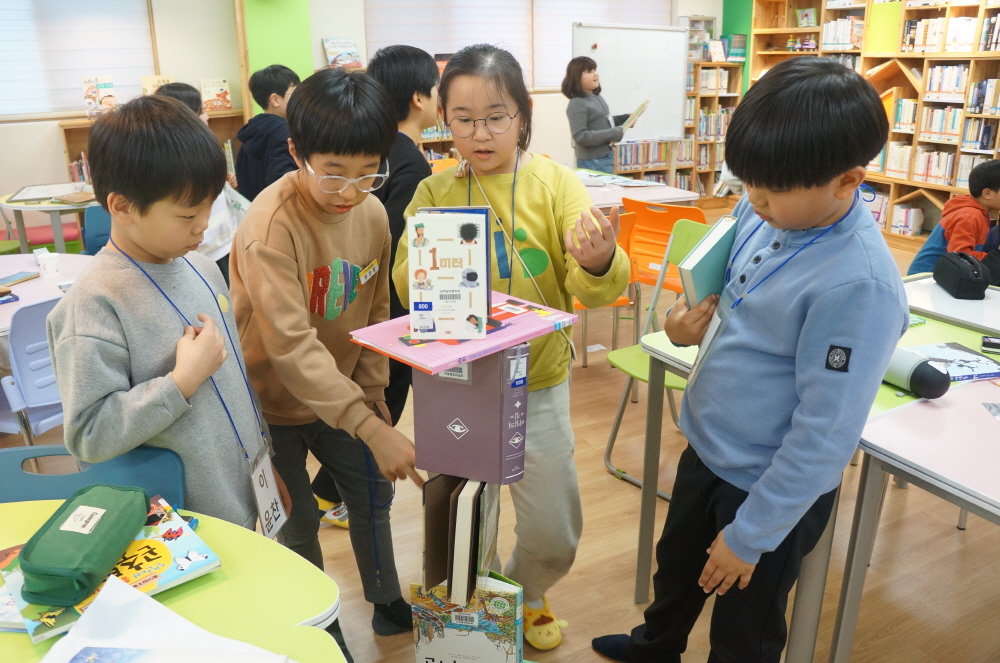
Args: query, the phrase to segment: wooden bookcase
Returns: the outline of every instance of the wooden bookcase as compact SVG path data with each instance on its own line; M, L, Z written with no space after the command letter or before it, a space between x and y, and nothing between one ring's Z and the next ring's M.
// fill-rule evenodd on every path
M614 149L615 173L641 179L655 177L671 186L699 193L705 198L711 198L724 158L725 129L719 109L736 108L741 98L743 63L706 62L689 62L688 83L686 95L686 108L694 112L693 116L685 112L684 141L669 142L668 157L665 163L641 160L637 163L623 164L618 146ZM716 116L719 123L714 133L706 134L700 133L699 118L703 113ZM728 82L705 90L702 84L707 84L713 79L719 82L722 72L728 72ZM693 143L693 159L681 160L685 141L689 150ZM635 145L625 140L620 146Z
M90 130L95 120L89 119L75 119L58 122L62 133L64 152L67 168L72 162L80 159L80 154L87 151ZM209 126L221 144L228 140L233 140L234 157L239 148L240 143L235 139L235 135L244 124L242 108L223 111L209 112Z
M872 0L850 7L822 8L819 28L797 28L795 10L820 4L809 0L754 0L751 60L751 83L756 82L767 69L786 58L811 53L778 51L773 47L790 36L813 32L822 35L822 23L848 14L865 17L864 39L861 51L819 50L818 55L859 54L858 71L868 79L882 98L890 124L889 142L911 148L910 159L899 168L891 169L877 163L869 165L868 184L889 197L888 214L890 224L894 204L907 204L923 208L925 218L922 234L908 237L883 230L888 245L904 250L918 251L940 218L942 208L951 196L969 193L967 183L959 180L962 156L978 155L991 159L998 158L997 131L1000 127L1000 112L972 113L969 109L971 88L980 81L1000 78L1000 51L979 50L980 40L992 17L1000 16L1000 0L981 0L975 3L949 2L918 6L916 0L877 3ZM902 51L906 21L944 18L944 49L927 52ZM968 67L967 83L951 95L928 94L933 68L947 66ZM954 162L938 181L923 181L918 173L918 149L953 155ZM945 139L922 132L925 113L952 108L958 133ZM947 27L955 19L974 19L971 50L947 50ZM963 144L968 122L977 120L994 124L994 133L987 149ZM911 128L899 123L900 101L908 101L916 107L916 126Z

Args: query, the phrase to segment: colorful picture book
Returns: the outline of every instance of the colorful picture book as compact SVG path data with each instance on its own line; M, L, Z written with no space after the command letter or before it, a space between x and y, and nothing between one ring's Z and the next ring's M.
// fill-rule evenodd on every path
M88 116L96 114L115 106L115 98L113 81L111 77L107 76L96 76L83 79L83 92L85 108L87 112Z
M953 382L976 380L1000 377L1000 363L993 359L960 344L952 342L946 343L908 347L907 350L931 360L931 363L948 372Z
M360 54L353 39L347 38L323 38L322 41L329 67L342 67L350 69L361 68Z
M27 629L19 611L6 585L0 585L0 632L27 632Z
M353 341L414 367L426 373L435 374L574 324L577 320L577 315L543 306L499 292L493 292L491 296L492 308L485 322L486 338L479 340L433 340L414 338L410 332L410 322L406 315L351 332Z
M68 663L284 663L289 660L286 656L271 653L262 650L258 653L238 652L194 651L187 649L182 650L172 649L137 649L114 647L89 647L84 647L71 658Z
M411 334L415 338L468 340L485 338L487 331L486 322L489 312L490 271L489 208L464 207L460 208L419 208L417 214L407 219L409 254L409 286Z
M184 520L160 496L151 498L147 523L124 552L111 573L147 594L155 594L220 568L221 561ZM23 579L18 556L23 544L0 551L0 573L18 609L32 641L37 643L68 631L94 599L100 589L76 606L64 607L45 606L28 603L21 595Z
M447 601L445 586L438 586L425 590L421 584L411 584L411 602L416 641L416 661L461 661L465 663L520 663L523 658L523 591L519 585L492 571L487 578L480 579L473 602L465 607Z
M159 87L171 83L175 82L174 76L143 76L141 79L141 85L142 95L146 96L155 94Z
M208 112L228 110L232 110L232 103L230 95L229 83L227 79L210 79L201 81L201 94L204 111Z

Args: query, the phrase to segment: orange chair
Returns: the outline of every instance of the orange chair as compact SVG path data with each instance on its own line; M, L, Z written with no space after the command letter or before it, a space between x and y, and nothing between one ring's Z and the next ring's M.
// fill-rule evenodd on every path
M634 213L621 213L619 219L619 231L616 243L630 256L630 275L627 292L605 307L613 308L612 350L617 349L618 339L618 324L621 319L620 308L632 306L633 300L633 291L637 277L635 262L631 258L629 251L629 245L636 216ZM587 335L588 321L588 309L574 296L574 310L579 311L582 319L582 342L583 346L582 361L582 367L588 367Z
M677 220L686 219L707 225L705 214L701 208L644 202L623 197L622 202L626 212L635 213L636 218L633 236L631 240L630 255L637 263L639 282L648 285L655 285L660 268L660 263L668 244L673 227ZM679 294L683 291L677 267L671 263L663 282L663 288Z
M458 164L458 160L453 158L443 158L445 159L431 160L429 162L433 175L442 172L447 169Z

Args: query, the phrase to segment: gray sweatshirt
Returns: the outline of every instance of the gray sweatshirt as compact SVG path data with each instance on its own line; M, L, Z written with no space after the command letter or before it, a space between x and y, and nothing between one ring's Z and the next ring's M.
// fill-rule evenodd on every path
M86 462L103 462L141 445L171 449L179 455L185 467L185 508L252 529L256 522L256 507L249 477L250 470L222 403L207 379L189 400L185 400L170 374L175 364L177 342L183 334L184 323L173 307L126 257L104 248L48 316L48 341L63 404L65 444L74 456ZM196 326L198 313L211 314L225 339L229 356L213 377L252 460L264 444L237 360L242 355L229 293L215 262L195 252L185 256L211 286L211 291L182 258L167 264L139 263ZM228 342L216 298L225 297L225 320L236 349Z
M577 160L594 159L606 156L611 150L611 144L621 141L625 131L619 126L629 118L628 114L613 116L614 127L609 119L610 111L606 102L601 96L588 93L585 97L577 97L570 100L566 110L569 122Z

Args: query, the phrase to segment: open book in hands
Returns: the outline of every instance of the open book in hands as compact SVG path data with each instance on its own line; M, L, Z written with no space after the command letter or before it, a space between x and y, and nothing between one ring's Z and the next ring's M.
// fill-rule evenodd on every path
M626 131L634 125L636 121L645 111L649 103L649 99L647 99L641 103L637 109L633 112L621 126Z

